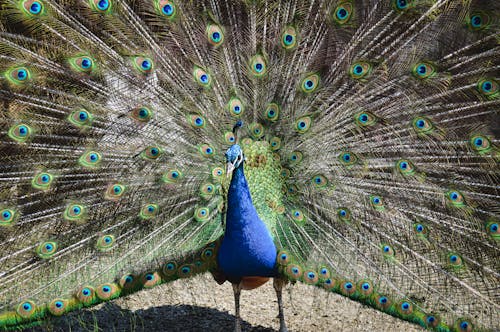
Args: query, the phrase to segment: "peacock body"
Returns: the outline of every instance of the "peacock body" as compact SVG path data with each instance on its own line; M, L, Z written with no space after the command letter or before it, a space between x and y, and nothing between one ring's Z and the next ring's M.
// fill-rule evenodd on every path
M279 306L280 331L286 331L281 295L283 284L300 282L343 295L386 313L437 331L484 331L500 329L499 170L498 127L500 48L499 3L492 0L365 0L271 1L5 0L1 2L0 23L1 174L0 183L0 329L24 328L81 309L175 280L210 271L218 283L232 282L236 305L236 327L239 331L239 296L241 289L253 289L273 278Z

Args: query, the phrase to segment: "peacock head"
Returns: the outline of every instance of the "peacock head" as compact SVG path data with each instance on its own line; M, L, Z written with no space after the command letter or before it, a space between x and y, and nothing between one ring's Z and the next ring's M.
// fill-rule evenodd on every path
M236 144L232 145L227 151L225 155L227 163L226 168L226 173L228 178L230 177L233 171L243 164L244 159L243 151L239 145L237 144L238 140L238 130L242 127L243 123L240 119L235 124L232 131L235 137Z
M228 177L230 177L233 171L242 165L245 158L243 152L242 148L237 144L234 144L229 148L225 154L227 164L226 165L226 173Z

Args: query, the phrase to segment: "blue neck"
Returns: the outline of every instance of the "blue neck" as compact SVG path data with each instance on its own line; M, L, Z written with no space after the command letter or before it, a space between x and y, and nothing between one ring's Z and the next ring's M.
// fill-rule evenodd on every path
M241 231L244 226L255 221L255 220L259 219L257 212L253 204L247 181L244 174L243 163L234 170L228 193L228 202L227 216L239 216L236 218L231 218L232 222L228 222L226 226L226 236L234 232ZM242 219L241 216L245 216Z

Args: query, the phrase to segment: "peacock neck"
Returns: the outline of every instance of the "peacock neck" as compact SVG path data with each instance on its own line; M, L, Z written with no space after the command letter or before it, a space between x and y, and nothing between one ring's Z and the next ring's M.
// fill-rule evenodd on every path
M228 203L227 216L228 223L226 226L226 236L230 235L231 232L235 231L239 231L246 225L253 222L260 222L257 212L253 204L249 188L248 183L245 177L243 163L234 170L228 193Z

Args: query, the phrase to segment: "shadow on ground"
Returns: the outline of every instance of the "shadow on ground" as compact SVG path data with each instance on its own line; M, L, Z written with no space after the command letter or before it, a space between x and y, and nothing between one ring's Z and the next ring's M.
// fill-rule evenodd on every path
M36 327L24 330L36 332L43 331L64 332L68 331L75 332L93 331L97 332L120 331L185 331L189 332L206 331L234 331L234 316L228 313L209 308L187 305L152 307L144 310L130 311L122 308L113 303L107 303L98 310L88 310L71 313L61 317L53 318ZM242 325L242 331L261 332L274 332L273 329L260 326L253 326L243 320Z

